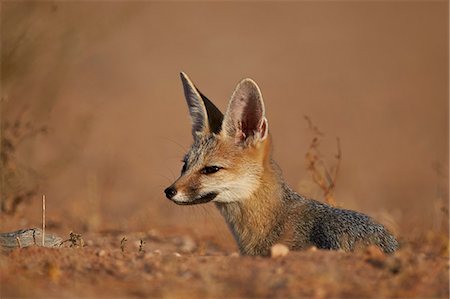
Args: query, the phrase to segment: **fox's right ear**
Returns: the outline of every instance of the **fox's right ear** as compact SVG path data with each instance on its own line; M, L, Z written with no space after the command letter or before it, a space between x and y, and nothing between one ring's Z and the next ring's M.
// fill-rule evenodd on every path
M237 86L231 98L223 123L223 134L234 139L236 144L246 146L250 144L256 144L266 139L268 135L268 122L265 116L265 108L261 92L256 82L251 79L243 79Z
M192 122L192 133L195 140L199 136L211 133L219 133L222 126L223 114L209 99L200 92L185 73L181 71L180 75L183 86L185 96Z

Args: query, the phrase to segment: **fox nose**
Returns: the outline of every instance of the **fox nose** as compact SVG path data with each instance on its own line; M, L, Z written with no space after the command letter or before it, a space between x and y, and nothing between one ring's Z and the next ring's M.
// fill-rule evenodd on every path
M164 191L166 195L166 196L168 199L172 199L177 193L177 190L173 187L172 186L167 188Z

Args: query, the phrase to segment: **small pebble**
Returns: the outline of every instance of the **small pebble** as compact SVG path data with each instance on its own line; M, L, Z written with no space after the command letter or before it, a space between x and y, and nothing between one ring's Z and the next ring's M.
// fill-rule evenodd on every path
M282 257L286 256L289 252L289 248L286 245L282 244L276 244L271 247L271 257L273 258Z
M308 248L308 251L313 252L317 251L319 249L315 246L310 246L312 247Z
M194 239L189 236L182 236L174 239L174 242L181 252L186 253L191 253L196 250L197 246L196 241L195 243Z
M106 255L106 251L102 249L102 250L97 251L96 254L97 256L101 257Z

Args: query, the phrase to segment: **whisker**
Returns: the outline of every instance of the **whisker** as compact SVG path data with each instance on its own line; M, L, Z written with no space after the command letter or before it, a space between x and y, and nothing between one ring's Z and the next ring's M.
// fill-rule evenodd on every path
M158 174L158 176L163 178L169 183L167 184L171 184L172 181L173 183L173 179L171 179L165 175L161 174Z
M169 138L164 136L160 136L162 137L158 137L160 138L173 143L179 147L184 153L188 151L188 149L184 146L175 140Z

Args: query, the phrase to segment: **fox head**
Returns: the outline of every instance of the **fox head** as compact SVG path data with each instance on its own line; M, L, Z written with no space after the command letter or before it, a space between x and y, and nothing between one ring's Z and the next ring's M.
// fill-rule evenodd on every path
M183 165L180 176L172 185L164 190L167 198L180 205L187 205L205 203L211 201L225 203L241 201L250 197L260 185L266 163L270 160L269 151L268 121L265 116L265 110L261 92L257 84L251 79L244 79L240 81L232 95L225 115L207 98L198 90L186 74L180 74L185 96L192 122L193 143L183 160Z

